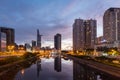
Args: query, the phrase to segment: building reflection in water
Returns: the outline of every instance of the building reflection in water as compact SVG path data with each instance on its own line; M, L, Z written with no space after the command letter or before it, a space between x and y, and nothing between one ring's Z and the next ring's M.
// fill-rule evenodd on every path
M41 70L41 60L40 58L37 62L37 76L38 78Z
M93 68L86 66L88 65L78 63L77 61L73 61L73 80L120 80L120 79L118 79L108 74L102 72Z
M74 61L73 64L73 72L74 78L73 76L74 80L97 80L95 76L94 72L90 71L89 73L89 70L84 69L87 67L85 66L83 66Z
M60 72L61 72L61 55L56 55L55 59L54 60L54 67L55 71Z

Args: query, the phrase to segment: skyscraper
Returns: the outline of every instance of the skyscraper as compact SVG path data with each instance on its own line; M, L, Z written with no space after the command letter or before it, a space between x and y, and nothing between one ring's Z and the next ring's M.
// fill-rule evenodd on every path
M14 33L15 32L14 29L10 28L2 27L0 27L0 51L4 50L3 49L2 50L3 46L5 51L5 46L8 47L6 46L13 45L15 44L15 40L14 36L15 38ZM8 48L6 48L6 49L7 49Z
M97 23L96 25L96 20L95 20L89 19L91 20L85 20L84 24L85 28L84 26L85 30L85 48L87 48L91 49L92 48L93 49L95 44L96 36L96 27Z
M32 48L35 47L36 47L36 41L32 40Z
M110 8L106 10L103 17L103 36L106 41L112 43L116 42L120 43L117 41L120 41L120 8Z
M31 47L32 51L36 51L37 48L36 41L32 40L32 49ZM39 48L38 49L39 51Z
M96 20L91 20L93 19L88 20L76 19L73 25L73 50L76 51L82 51L83 49L94 48L95 41L96 37Z
M73 25L73 50L76 51L80 51L84 48L85 40L85 34L84 30L85 32L84 27L84 20L80 19L75 19L75 21Z
M54 37L54 48L57 50L61 50L61 34L56 34Z
M37 46L40 50L41 46L41 38L42 34L41 36L38 29L37 30Z

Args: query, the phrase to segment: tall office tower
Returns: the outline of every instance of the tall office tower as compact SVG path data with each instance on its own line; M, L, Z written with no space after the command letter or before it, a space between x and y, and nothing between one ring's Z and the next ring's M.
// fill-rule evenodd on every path
M73 25L73 51L81 51L84 47L85 40L83 39L85 39L84 32L85 34L84 29L84 20L80 19L76 19Z
M96 38L96 29L97 23L96 25L96 20L89 19L91 20L86 20L84 23L85 28L84 26L85 30L85 48L87 48L92 49L90 48L94 49L95 42Z
M106 41L112 43L119 41L120 41L120 8L109 8L109 9L105 11L103 18L103 36Z
M82 51L84 49L90 48L94 48L95 41L96 37L96 20L91 20L93 19L88 20L76 19L73 25L73 48L74 52L78 51Z
M32 48L35 47L36 47L36 41L32 40Z
M61 50L61 34L56 34L54 37L54 48L57 50Z
M15 43L14 33L14 29L10 28L2 27L0 27L0 51L3 51L3 47L5 51L7 48L6 47L10 45L14 45Z
M42 34L41 36L38 29L37 30L37 46L40 50L41 46L41 38Z

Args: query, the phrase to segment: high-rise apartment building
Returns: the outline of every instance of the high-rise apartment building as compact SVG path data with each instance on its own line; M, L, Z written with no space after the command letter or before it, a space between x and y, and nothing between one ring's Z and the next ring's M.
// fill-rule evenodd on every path
M83 49L84 48L85 40L85 34L84 30L85 32L84 27L84 20L80 19L75 19L75 21L73 25L73 50L75 51L79 50L78 51Z
M96 27L97 23L96 25L96 20L95 20L89 19L91 20L85 20L84 24L85 28L84 26L85 30L84 28L85 32L85 48L94 48L96 37Z
M109 9L105 11L103 18L103 33L104 39L108 42L112 43L120 41L120 8L109 8Z
M61 50L61 34L56 34L54 37L54 48L57 50Z
M91 20L93 19L88 20L76 19L73 25L73 50L76 51L82 51L83 49L94 48L95 41L96 37L96 20Z

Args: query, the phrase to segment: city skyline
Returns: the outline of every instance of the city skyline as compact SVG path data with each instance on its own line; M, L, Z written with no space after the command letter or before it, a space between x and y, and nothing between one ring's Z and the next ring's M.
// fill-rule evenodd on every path
M57 33L59 33L63 35L62 45L66 47L68 46L72 46L72 25L74 21L74 19L79 18L79 17L83 19L96 19L97 21L97 30L100 30L97 32L97 36L99 36L103 35L103 23L102 21L104 12L109 8L112 7L120 7L120 1L108 0L92 0L90 3L89 0L56 0L33 0L35 1L29 0L24 1L22 0L0 0L0 6L1 4L0 11L0 26L6 27L10 27L15 28L15 34L16 40L15 38L16 43L21 44L28 42L26 43L31 43L32 40L36 40L36 29L38 29L40 30L40 34L43 34L42 42L42 46L47 46L45 45L52 46L53 48L54 42L54 35Z

